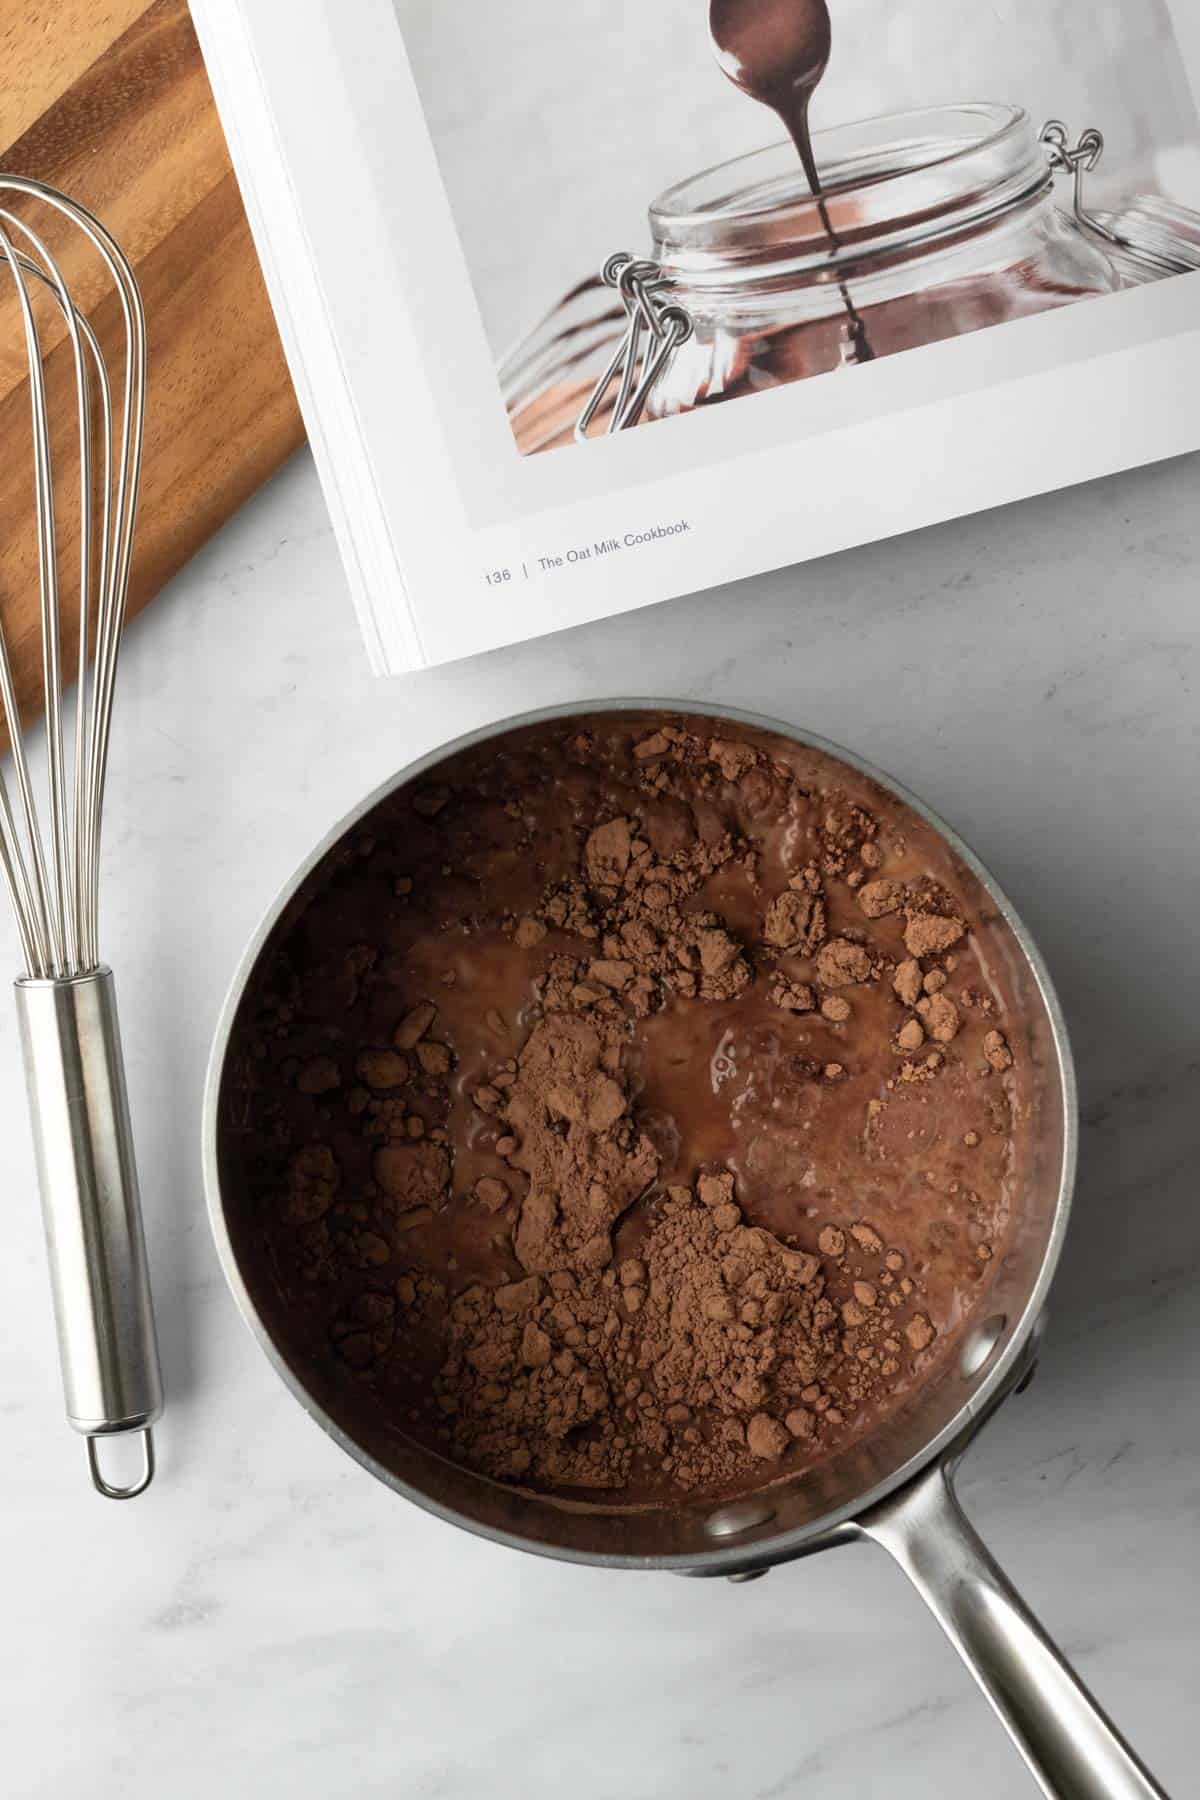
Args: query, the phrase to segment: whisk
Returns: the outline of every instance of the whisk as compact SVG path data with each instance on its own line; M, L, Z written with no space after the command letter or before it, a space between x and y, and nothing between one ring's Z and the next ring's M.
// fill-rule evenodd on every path
M105 1497L123 1499L143 1492L154 1476L153 1422L162 1410L162 1390L112 972L99 957L99 851L115 679L126 604L141 465L146 363L145 316L131 266L109 233L82 207L36 179L0 174L0 280L11 276L28 364L38 556L47 801L45 830L22 724L7 637L0 617L0 699L10 742L14 795L0 765L0 865L14 908L25 965L16 990L68 1420L85 1437L92 1482ZM116 293L124 345L111 370L94 328L74 302L55 255L27 217L55 216L85 238L84 255ZM63 441L52 442L45 363L47 316L63 328L73 364L79 494L78 573L66 574L63 550L70 534L61 508L77 479L56 472ZM97 1441L124 1431L141 1433L143 1459L137 1480L120 1486L104 1477ZM64 643L77 632L78 675L72 708L64 677ZM78 587L78 626L65 627L62 600L68 580Z

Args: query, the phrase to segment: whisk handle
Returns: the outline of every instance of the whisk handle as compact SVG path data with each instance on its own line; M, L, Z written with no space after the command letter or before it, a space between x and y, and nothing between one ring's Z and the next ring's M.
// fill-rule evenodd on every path
M111 1498L126 1498L145 1489L154 1470L150 1425L161 1414L163 1395L113 978L107 967L65 980L21 979L15 985L47 1245L68 1422L89 1438L89 1462L96 1487ZM112 1487L100 1473L94 1439L127 1431L144 1434L144 1478L130 1487Z

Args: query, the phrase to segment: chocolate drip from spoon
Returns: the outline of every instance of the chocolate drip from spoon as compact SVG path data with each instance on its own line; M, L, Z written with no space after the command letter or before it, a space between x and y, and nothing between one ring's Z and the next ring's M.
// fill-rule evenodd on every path
M710 33L718 65L737 88L777 113L795 145L831 248L835 253L841 242L834 230L813 148L809 117L811 100L828 64L832 45L832 31L826 0L710 0ZM847 315L854 361L874 360L865 327L843 278L837 281Z

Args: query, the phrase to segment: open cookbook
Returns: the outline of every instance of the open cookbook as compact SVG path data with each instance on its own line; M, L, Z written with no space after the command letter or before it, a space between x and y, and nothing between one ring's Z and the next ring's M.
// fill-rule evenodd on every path
M353 0L191 0L195 20L371 657L383 673L419 668L1200 447L1200 11L1191 0L1047 0L1036 8L966 7L954 0L663 0L638 8L605 0Z

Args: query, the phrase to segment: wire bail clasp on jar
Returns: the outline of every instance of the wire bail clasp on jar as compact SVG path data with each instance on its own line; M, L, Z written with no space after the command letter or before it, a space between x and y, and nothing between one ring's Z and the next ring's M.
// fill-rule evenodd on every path
M660 378L676 348L691 337L694 325L688 312L676 302L663 303L660 297L671 285L660 264L621 251L609 257L602 270L603 282L618 291L627 315L627 324L614 354L592 392L573 430L576 441L584 441L612 386L617 382L617 394L607 426L608 435L637 425L654 385Z
M1069 129L1064 122L1056 119L1047 122L1041 130L1040 141L1048 148L1051 171L1066 173L1073 177L1073 205L1076 218L1084 228L1096 231L1113 242L1112 236L1087 209L1084 200L1085 177L1096 168L1104 152L1105 139L1097 127L1085 128L1075 145L1071 146Z
M1085 202L1085 181L1098 165L1104 153L1105 139L1099 128L1087 127L1073 146L1070 142L1070 132L1064 121L1052 119L1043 126L1039 139L1048 149L1051 172L1070 174L1073 184L1073 213L1080 228L1100 238L1105 245L1124 253L1162 276L1188 272L1195 264L1170 255L1146 242L1137 242L1117 232Z

